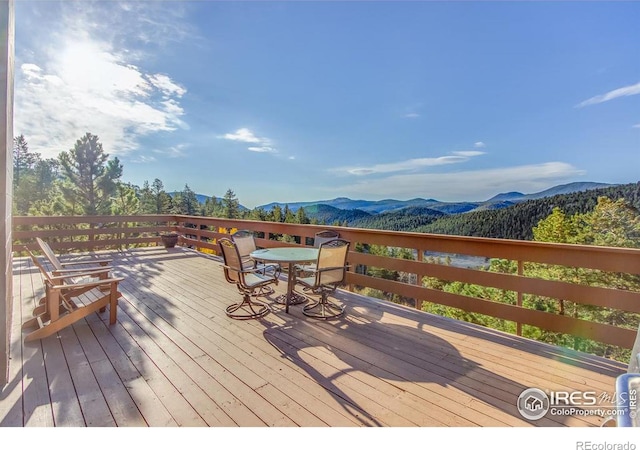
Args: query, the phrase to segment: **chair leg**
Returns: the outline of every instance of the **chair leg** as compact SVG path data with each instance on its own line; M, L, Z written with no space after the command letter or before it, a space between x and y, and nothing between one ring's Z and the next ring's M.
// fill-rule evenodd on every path
M260 318L271 312L271 310L268 305L260 302L252 301L250 294L246 293L242 296L244 301L230 305L226 309L226 313L230 318L242 320Z
M309 317L325 320L335 319L343 315L344 313L345 306L340 306L328 300L326 291L322 291L320 299L310 304L303 307L303 314Z

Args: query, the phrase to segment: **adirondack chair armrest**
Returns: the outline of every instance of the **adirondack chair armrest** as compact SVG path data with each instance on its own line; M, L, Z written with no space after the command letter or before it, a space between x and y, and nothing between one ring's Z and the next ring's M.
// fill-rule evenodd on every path
M63 267L76 265L99 264L103 266L112 262L112 259L96 259L92 260L78 261L60 262Z
M110 278L88 282L77 283L64 285L60 285L52 284L50 287L55 290L66 290L78 288L84 288L106 286L112 284L118 284L119 282L124 280L124 278L121 277L117 278Z
M76 271L64 272L60 275L53 275L60 272L58 271L52 272L52 276L48 276L51 281L59 281L69 279L70 277L81 276L96 276L107 273L109 272L108 268L107 270L83 271Z
M71 269L61 269L57 270L55 269L51 271L54 275L61 274L73 274L80 275L96 273L96 274L109 272L114 267L110 266L103 266L105 267L82 269L83 268Z

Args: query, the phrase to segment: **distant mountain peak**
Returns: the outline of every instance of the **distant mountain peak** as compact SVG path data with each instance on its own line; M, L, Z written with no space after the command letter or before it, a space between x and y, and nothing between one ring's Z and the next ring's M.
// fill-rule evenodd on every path
M519 192L511 192L501 193L489 199L484 203L502 202L506 201L508 202L528 200L554 196L560 194L566 194L612 186L611 184L592 182L574 182L570 183L557 185L542 191L534 193L526 194Z
M511 191L513 192L500 193L486 201L487 203L492 202L512 201L521 199L525 197L525 194L515 191Z

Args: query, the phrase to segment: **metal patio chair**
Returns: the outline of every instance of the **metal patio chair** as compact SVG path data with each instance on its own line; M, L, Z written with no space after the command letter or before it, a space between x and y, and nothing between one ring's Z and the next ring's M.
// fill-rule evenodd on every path
M231 238L236 245L242 262L243 269L259 269L264 274L266 270L276 270L276 267L269 267L278 265L272 264L260 263L254 260L250 257L250 253L258 249L255 240L255 235L253 231L247 230L239 230L232 234ZM266 296L271 294L274 292L271 286L265 285L252 294L254 296Z
M319 248L318 257L311 275L306 277L302 276L296 278L296 282L304 287L306 292L310 292L314 294L319 295L319 299L303 307L303 314L312 317L320 319L332 319L341 316L344 312L344 306L340 306L328 299L328 295L336 290L338 286L344 282L347 268L346 260L350 244L347 240L335 239L330 241L322 243ZM306 270L306 266L299 269Z
M242 301L228 306L226 309L227 316L236 319L253 319L262 317L266 315L271 311L268 305L251 299L256 290L272 284L277 284L280 271L279 266L273 265L266 268L251 268L247 269L243 268L242 259L237 245L233 240L226 238L221 238L218 242L224 262L224 272L226 281L230 283L235 284L238 290L243 297Z

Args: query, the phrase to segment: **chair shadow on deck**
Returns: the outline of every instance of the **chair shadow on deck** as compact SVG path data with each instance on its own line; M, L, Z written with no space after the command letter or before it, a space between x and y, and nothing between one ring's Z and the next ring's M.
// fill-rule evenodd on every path
M350 306L349 293L339 292L336 297L348 306L344 318L327 323L296 316L282 326L273 326L263 331L264 337L281 355L302 369L318 383L333 394L344 410L368 427L386 425L367 412L367 408L356 398L365 392L367 381L384 390L395 400L395 395L400 395L408 405L422 404L422 412L418 409L410 419L414 425L425 426L514 426L561 426L576 418L560 417L545 417L534 422L523 419L517 408L517 397L526 389L539 386L525 385L515 379L507 378L462 355L449 341L433 332L434 328L483 339L496 346L519 347L523 340L488 329L484 331L478 326L410 310L401 315L415 321L415 325L405 325L397 321L381 321L384 315L396 311L396 305L372 301L370 306L363 302ZM567 352L542 345L542 352L534 351L524 345L522 351L557 360ZM360 385L358 393L354 396L348 393L340 379L352 374L358 381L350 381L349 386ZM422 398L436 407L433 411L427 409ZM604 368L594 362L593 368L587 363L587 369ZM373 377L383 380L393 387L381 382L376 383ZM500 355L495 355L496 364L500 364ZM588 426L594 422L583 422L581 426Z

